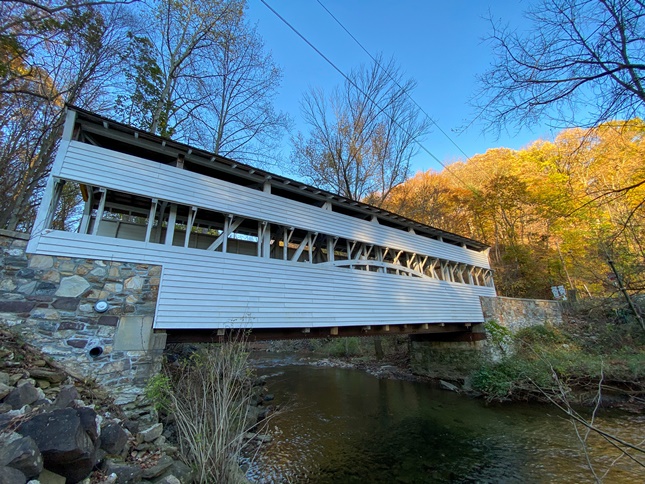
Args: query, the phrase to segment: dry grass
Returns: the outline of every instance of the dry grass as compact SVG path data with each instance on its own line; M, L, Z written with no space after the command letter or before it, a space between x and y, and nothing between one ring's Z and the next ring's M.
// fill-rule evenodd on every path
M195 468L197 473L196 480L201 483L225 483L246 482L239 466L240 458L244 443L243 437L247 430L248 410L252 391L247 362L248 353L246 339L242 336L232 336L228 341L204 346L186 360L168 369L166 375L169 388L165 395L167 411L175 416L180 450L187 463Z

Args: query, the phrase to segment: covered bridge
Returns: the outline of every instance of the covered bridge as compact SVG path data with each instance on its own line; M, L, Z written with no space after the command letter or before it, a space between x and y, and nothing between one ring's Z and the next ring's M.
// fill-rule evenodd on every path
M484 322L479 297L495 295L486 245L317 188L127 126L77 108L69 108L65 129L27 251L37 254L154 264L162 266L154 327L180 339L187 334L209 336L231 328L249 328L255 335L275 336L366 334L394 332L414 333L470 331L471 325ZM65 184L82 192L85 207L76 227L66 230L56 229L54 223Z

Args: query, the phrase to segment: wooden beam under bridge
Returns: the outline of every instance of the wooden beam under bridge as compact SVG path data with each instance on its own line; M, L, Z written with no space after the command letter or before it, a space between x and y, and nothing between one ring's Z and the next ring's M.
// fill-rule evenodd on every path
M230 335L241 331L248 332L248 342L261 341L299 339L334 338L357 336L380 336L414 335L422 340L431 341L477 341L485 339L485 333L481 330L481 323L439 323L431 324L418 324L367 326L292 328L216 329L172 329L166 330L167 338L167 343L183 343L216 342L228 339Z

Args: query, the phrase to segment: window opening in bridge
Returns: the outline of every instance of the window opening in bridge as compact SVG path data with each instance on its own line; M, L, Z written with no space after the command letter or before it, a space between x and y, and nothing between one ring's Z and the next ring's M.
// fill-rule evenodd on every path
M489 269L437 258L426 255L286 226L188 205L106 189L102 187L68 184L71 189L80 191L85 204L70 211L68 199L64 197L65 184L60 179L56 184L56 203L47 227L86 234L194 249L268 258L310 264L327 265L335 268L410 277L430 278L455 283L493 287L492 274ZM75 223L64 224L59 220L66 212L77 214Z

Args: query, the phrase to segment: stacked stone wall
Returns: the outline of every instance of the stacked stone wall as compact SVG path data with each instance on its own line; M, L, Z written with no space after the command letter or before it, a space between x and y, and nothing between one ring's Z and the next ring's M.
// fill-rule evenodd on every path
M412 341L411 346L411 366L415 373L432 377L456 380L465 379L483 364L492 361L499 361L506 355L512 353L514 349L511 343L491 344L490 336L485 341L462 342ZM562 324L562 304L556 301L506 298L508 297L480 297L484 317L486 321L493 321L509 330L513 334L521 329L537 325ZM481 326L475 330L485 331Z
M480 297L483 312L485 320L491 320L508 329L513 333L525 328L538 325L558 325L562 323L562 304L557 301L526 299L522 299L503 297Z
M109 387L118 395L121 403L133 400L152 374L158 371L166 335L152 330L161 272L160 266L103 260L95 260L25 254L28 236L0 230L0 323L19 333L27 343L32 345L79 376ZM108 311L98 312L94 306L99 301L107 301Z

